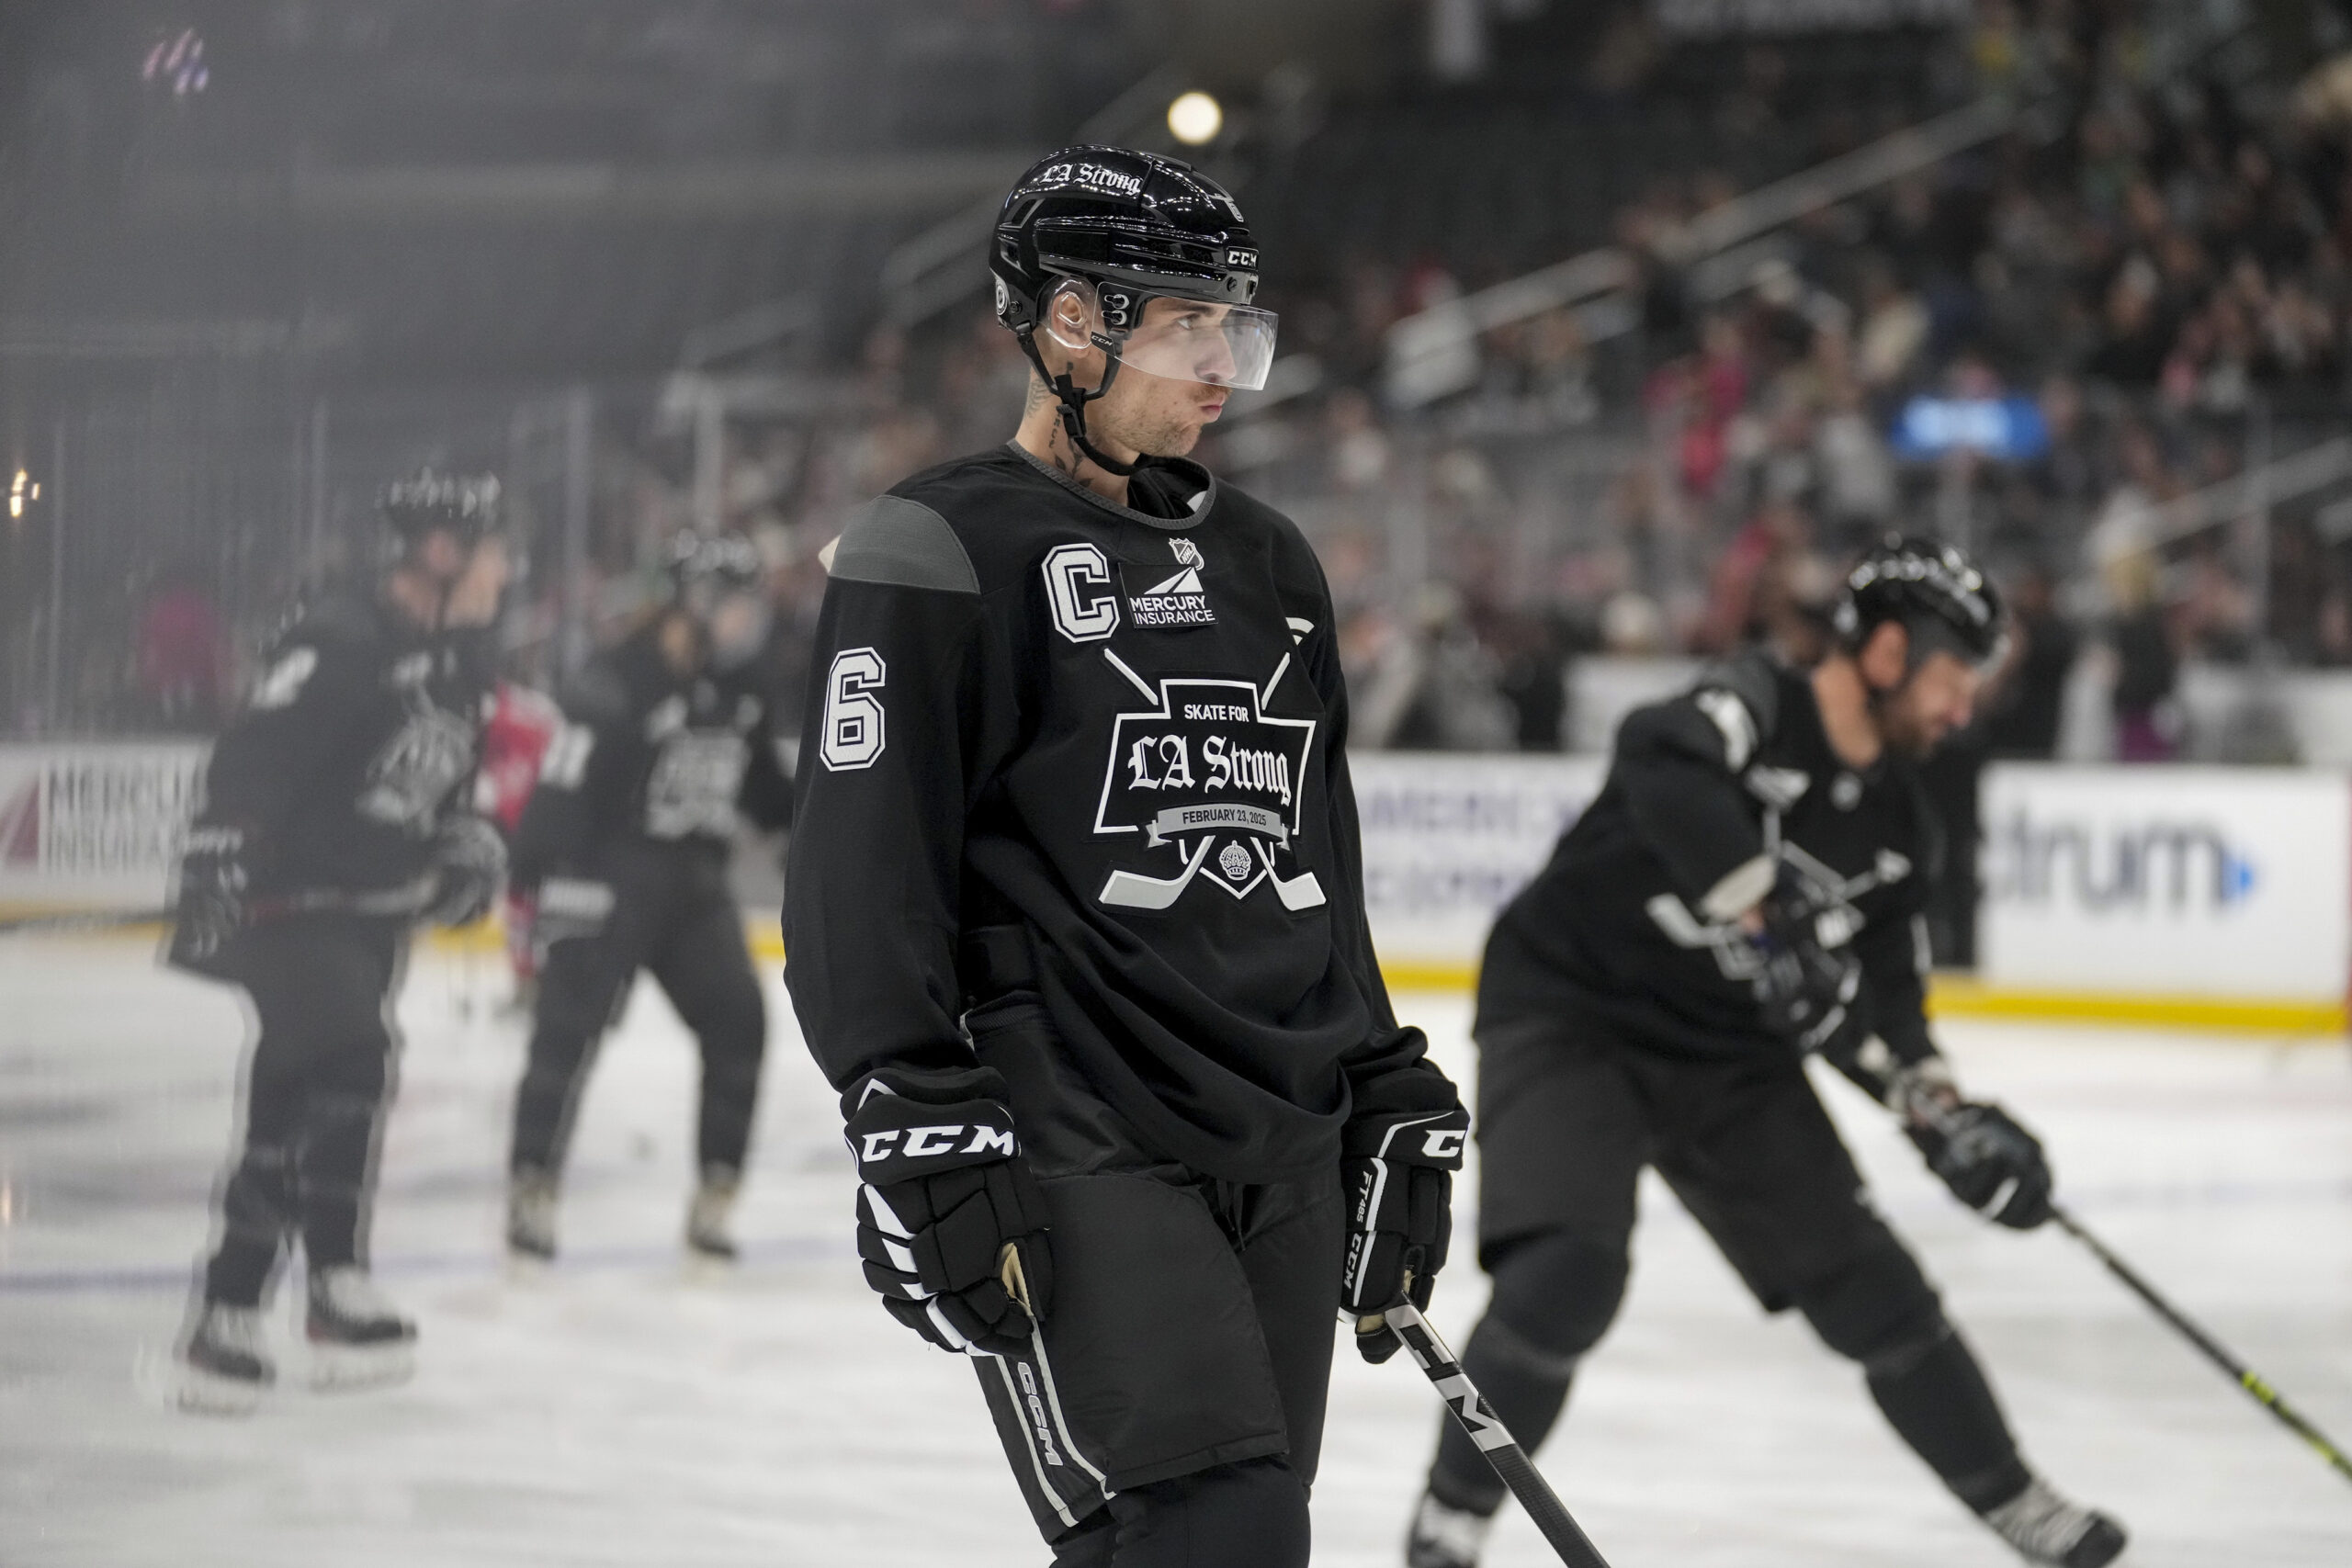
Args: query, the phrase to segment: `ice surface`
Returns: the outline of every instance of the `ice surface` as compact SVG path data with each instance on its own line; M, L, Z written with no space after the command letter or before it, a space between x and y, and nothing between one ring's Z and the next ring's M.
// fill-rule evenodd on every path
M748 1259L731 1278L690 1271L676 1243L687 1190L692 1049L659 996L642 991L608 1044L583 1113L563 1212L563 1263L537 1280L510 1280L497 1248L504 1120L523 1043L492 960L420 960L400 1009L409 1042L384 1153L375 1244L379 1277L423 1321L419 1378L390 1393L319 1395L303 1388L287 1290L273 1315L285 1348L279 1389L244 1421L181 1416L155 1397L229 1139L245 1023L232 992L159 972L126 943L13 941L0 945L0 1564L145 1565L828 1564L1035 1568L1046 1560L1002 1465L968 1369L898 1330L871 1302L849 1249L849 1173L830 1095L800 1050L778 985L771 1071L741 1222ZM2046 1135L2078 1212L2332 1432L2352 1439L2352 1064L2341 1041L2294 1045L1973 1024L1945 1031L1966 1083L2005 1098ZM1852 1370L1816 1347L1800 1321L1764 1319L1668 1195L1650 1188L1628 1305L1577 1386L1569 1420L1539 1461L1619 1568L1994 1568L2009 1561L1883 1429ZM2352 1564L2352 1493L2059 1235L2000 1233L1954 1207L1877 1112L1840 1084L1827 1090L1889 1213L1916 1244L1994 1374L2031 1454L2061 1485L2124 1517L2142 1568ZM1428 1386L1401 1361L1374 1370L1341 1355L1316 1511L1318 1563L1389 1566L1439 1416ZM1401 998L1458 1073L1469 1070L1461 998ZM1456 1263L1431 1315L1459 1340L1484 1294L1475 1269ZM1552 1561L1515 1511L1496 1532L1495 1568Z

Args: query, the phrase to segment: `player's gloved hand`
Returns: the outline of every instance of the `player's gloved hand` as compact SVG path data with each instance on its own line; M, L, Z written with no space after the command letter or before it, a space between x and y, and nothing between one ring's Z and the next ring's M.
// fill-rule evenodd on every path
M2052 1175L2041 1143L1996 1104L1962 1101L1943 1110L1917 1110L1906 1122L1905 1131L1924 1155L1930 1168L1962 1202L1997 1223L2012 1228L2031 1229L2050 1219Z
M893 1316L944 1349L974 1355L1020 1354L1050 1306L1053 1280L1045 1199L1019 1148L1001 1077L988 1068L939 1071L885 1069L865 1078L844 1096L845 1135L860 1174L858 1247L867 1279Z
M486 916L494 902L506 869L506 845L493 824L479 816L460 815L444 825L434 841L430 861L435 888L421 917L428 923L452 927L469 924Z
M165 956L171 964L195 973L216 976L225 973L227 949L232 938L248 921L246 893L250 881L244 836L240 828L199 825L189 831L178 870L175 929Z
M1451 1241L1451 1174L1462 1168L1470 1122L1469 1112L1458 1104L1441 1111L1394 1111L1360 1116L1347 1123L1342 1141L1343 1196L1348 1205L1348 1246L1342 1278L1342 1309L1357 1322L1357 1347L1366 1360L1379 1364L1402 1347L1396 1334L1384 1325L1366 1328L1385 1309L1408 1303L1426 1308Z
M1833 1051L1862 1032L1860 964L1847 946L1824 942L1823 923L1838 912L1817 910L1785 880L1758 908L1762 928L1752 938L1762 964L1753 987L1767 1029L1791 1043L1802 1054Z

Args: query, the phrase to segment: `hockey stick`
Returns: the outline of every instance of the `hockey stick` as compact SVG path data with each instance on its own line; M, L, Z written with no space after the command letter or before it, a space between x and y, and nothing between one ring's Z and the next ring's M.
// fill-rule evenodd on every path
M375 893L349 894L335 890L317 890L255 901L248 912L254 920L266 920L300 913L349 913L364 915L397 916L420 914L429 904L435 890L435 880L429 877ZM49 934L112 930L153 924L171 924L176 921L177 907L130 910L56 912L0 919L0 934Z
M171 908L132 910L54 912L0 919L0 935L23 934L49 934L102 931L172 922L176 912Z
M2052 1200L2049 1204L2051 1219L2091 1253L2109 1272L2277 1419L2310 1445L2324 1462L2352 1482L2352 1460L2282 1398L2276 1389L2184 1314L2082 1224L2066 1208ZM1938 1130L1948 1133L1952 1126L1948 1111L1929 1093L1922 1091L1905 1095L1908 1111ZM1997 1197L1988 1207L1997 1211L2001 1201Z
M1605 1561L1464 1372L1439 1335L1415 1307L1408 1304L1389 1308L1381 1319L1396 1335L1430 1380L1459 1424L1514 1495L1567 1568L1609 1568Z
M2326 1463L2352 1482L2352 1461L2284 1399L2272 1386L2175 1306L2086 1229L2069 1211L2052 1202L2052 1217L2060 1227L2083 1245L2109 1272L2274 1416L2312 1448Z

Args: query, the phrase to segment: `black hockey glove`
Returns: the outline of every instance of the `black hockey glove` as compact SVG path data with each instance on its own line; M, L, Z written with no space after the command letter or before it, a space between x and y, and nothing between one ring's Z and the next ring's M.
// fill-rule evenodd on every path
M198 826L188 834L178 870L175 927L165 958L174 966L215 978L226 977L229 968L227 952L232 939L248 922L246 893L250 880L243 831L233 827Z
M1350 1230L1342 1280L1342 1309L1357 1322L1357 1347L1366 1360L1378 1364L1395 1354L1402 1342L1384 1325L1366 1329L1385 1309L1408 1303L1425 1308L1448 1253L1452 1173L1462 1168L1470 1122L1469 1112L1458 1104L1442 1112L1390 1112L1351 1120L1342 1134L1342 1172Z
M479 816L462 815L444 824L435 840L430 859L435 889L420 917L428 923L453 927L469 924L490 912L507 868L504 841L492 823Z
M1996 1104L1962 1101L1945 1110L1915 1111L1905 1125L1907 1134L1923 1153L1929 1167L1960 1201L2004 1226L2032 1229L2050 1219L2052 1175L2041 1143Z
M971 1355L1021 1354L1036 1323L1050 1310L1053 1280L1044 1197L1019 1149L1000 1076L983 1067L937 1073L888 1069L869 1076L845 1096L846 1137L861 1178L857 1242L866 1278L892 1315L942 1348Z
M1815 908L1784 883L1759 906L1764 928L1753 940L1762 965L1753 986L1766 1028L1804 1054L1837 1051L1864 1032L1860 1013L1861 966L1847 946L1825 943L1821 928L1825 919L1836 917Z

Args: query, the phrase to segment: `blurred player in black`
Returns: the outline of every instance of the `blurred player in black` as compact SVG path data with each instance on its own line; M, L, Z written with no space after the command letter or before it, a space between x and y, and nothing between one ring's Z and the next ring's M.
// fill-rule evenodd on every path
M934 1345L971 1356L1018 1483L1063 1568L1304 1568L1337 1314L1424 1301L1444 1258L1450 1173L1460 1166L1467 1121L1452 1086L1392 1014L1367 934L1333 604L1315 556L1292 522L1184 458L1234 388L1262 383L1275 322L1253 306L1259 254L1232 197L1182 163L1113 148L1077 147L1033 167L1005 201L990 250L998 313L1033 363L1028 407L1012 443L909 479L856 516L833 547L819 631L786 906L786 977L811 1050L839 1091L861 1182L858 1236L868 1279L894 1316ZM1375 1320L1357 1341L1376 1360L1397 1343Z
M309 1275L308 1335L321 1382L354 1383L404 1377L415 1328L376 1291L368 1272L367 1236L377 1147L390 1091L394 1043L386 1021L414 923L466 924L487 911L503 870L503 848L495 829L469 810L483 711L494 668L491 629L507 571L495 480L427 473L389 488L380 505L398 551L372 594L326 598L306 609L277 641L246 708L212 750L203 813L192 829L179 874L177 924L166 956L173 964L243 987L261 1025L250 1063L241 1151L221 1197L220 1239L204 1269L198 1314L184 1348L183 1402L197 1408L247 1409L274 1371L262 1340L259 1310L281 1259L299 1238Z
M745 539L686 535L671 545L667 599L631 636L589 661L560 698L565 723L549 743L514 840L513 886L537 901L533 940L544 952L526 1071L517 1092L510 1161L509 1248L525 1258L551 1258L556 1247L556 1196L571 1127L597 1043L616 1016L639 969L650 971L698 1042L702 1058L696 1190L689 1207L685 1240L696 1254L725 1259L736 1255L728 1223L743 1167L764 1053L766 1013L728 874L739 812L769 831L788 826L792 795L749 663L767 639L768 614L758 556Z
M1914 764L1969 718L1981 670L2000 645L2003 619L1996 593L1963 553L1927 540L1892 537L1854 568L1836 614L1837 647L1805 673L1752 653L1708 673L1689 694L1634 712L1623 725L1604 790L1499 920L1487 950L1478 998L1481 1262L1494 1277L1493 1300L1464 1349L1464 1368L1523 1444L1539 1443L1559 1416L1576 1365L1609 1326L1625 1289L1638 1175L1657 1168L1769 1311L1797 1307L1829 1348L1857 1362L1887 1420L1954 1494L2032 1563L2098 1568L2120 1552L2124 1534L2110 1519L2063 1499L2026 1466L1983 1373L1909 1252L1876 1213L1802 1065L1816 1052L1890 1108L1955 1195L2001 1224L2028 1229L2048 1219L2052 1177L2039 1143L1996 1106L1963 1100L1926 1025L1924 910L1941 855ZM1447 1429L1408 1544L1410 1568L1467 1568L1504 1492L1472 1446Z

